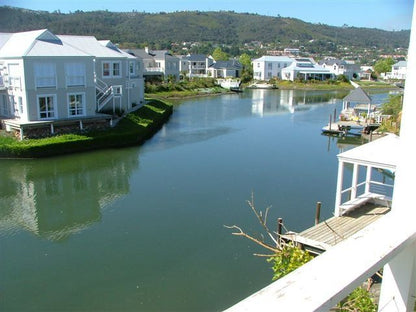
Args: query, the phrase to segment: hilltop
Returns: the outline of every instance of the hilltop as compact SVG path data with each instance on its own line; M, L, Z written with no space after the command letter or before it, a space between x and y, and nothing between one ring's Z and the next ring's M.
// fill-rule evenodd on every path
M0 8L0 28L2 32L15 32L47 28L53 32L59 34L94 35L99 39L109 39L114 42L128 47L149 45L154 48L167 49L177 46L179 51L182 44L188 42L210 45L222 44L240 49L255 42L277 48L286 47L305 47L312 51L329 52L337 50L340 46L361 49L381 50L391 53L399 48L407 49L411 30L389 31L372 28L362 28L350 26L340 27L318 24L308 23L298 19L278 16L274 17L248 13L237 13L230 11L208 12L190 11L167 13L122 12L94 11L89 12L77 11L70 13L35 11L4 6Z

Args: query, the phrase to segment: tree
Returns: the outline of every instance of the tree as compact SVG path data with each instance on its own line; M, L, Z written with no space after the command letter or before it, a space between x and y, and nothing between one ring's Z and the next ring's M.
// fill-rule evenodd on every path
M239 62L241 63L243 67L242 69L241 78L242 82L246 82L250 81L253 77L253 70L251 61L251 57L248 54L244 53L239 57Z
M382 73L391 72L392 66L395 63L394 60L390 57L388 58L381 59L376 62L374 66L374 70L379 74Z
M220 61L220 60L224 61L229 60L229 57L227 53L223 51L222 50L220 47L216 47L218 48L215 48L212 54L212 56L216 61Z

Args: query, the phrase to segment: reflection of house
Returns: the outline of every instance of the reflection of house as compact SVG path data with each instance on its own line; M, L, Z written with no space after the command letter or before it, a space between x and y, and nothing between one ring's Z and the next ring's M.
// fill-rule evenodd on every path
M306 58L297 58L287 67L282 69L281 74L283 80L289 80L293 81L296 79L312 80L310 79L319 80L325 80L334 78L334 74L327 69L315 63L312 59Z
M179 58L164 50L150 50L147 48L143 49L130 49L126 50L126 52L142 60L144 64L144 72L143 74L145 79L148 80L153 77L157 77L160 79L167 79L172 77L176 80L180 79L179 78L180 68Z
M332 73L337 76L342 75L346 76L349 80L359 78L360 70L359 66L353 63L342 60L330 58L322 60L319 63L322 67L327 69Z
M109 41L99 41L93 36L78 36L56 35L45 29L18 33L0 33L0 74L2 83L0 93L0 115L8 119L5 123L7 129L15 129L19 131L22 137L23 128L45 125L54 133L53 125L63 121L67 123L74 122L79 128L84 129L88 121L107 118L99 113L118 109L125 111L142 102L144 98L144 90L141 61L120 50Z
M281 73L283 68L285 68L292 64L293 60L292 58L285 56L263 56L259 58L252 61L253 71L253 78L256 80L269 80L275 78L281 79L282 77Z
M115 161L113 155L100 155L100 162L92 158L80 157L75 163L73 158L53 160L48 161L49 166L25 164L15 164L2 171L2 177L8 184L0 184L0 231L15 228L22 228L42 237L52 240L61 240L88 227L92 224L101 220L101 211L119 197L129 192L129 176L131 171L137 167L137 153L130 153L131 157L126 157Z

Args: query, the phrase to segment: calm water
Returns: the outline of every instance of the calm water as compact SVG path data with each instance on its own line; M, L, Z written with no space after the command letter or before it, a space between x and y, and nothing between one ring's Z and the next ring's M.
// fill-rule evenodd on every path
M238 225L256 236L262 231L246 202L253 193L257 208L263 210L270 205L269 224L273 229L276 218L282 217L288 230L299 231L313 224L316 201L322 201L322 218L331 216L335 195L337 164L336 153L351 146L346 142L320 135L320 128L325 125L335 108L339 112L345 92L254 90L243 93L189 100L179 104L168 124L142 147L103 151L38 160L0 160L0 311L215 311L224 309L271 282L272 272L269 265L263 258L253 257L253 252L266 252L245 239L233 236L223 225ZM375 102L382 102L387 93L372 95Z

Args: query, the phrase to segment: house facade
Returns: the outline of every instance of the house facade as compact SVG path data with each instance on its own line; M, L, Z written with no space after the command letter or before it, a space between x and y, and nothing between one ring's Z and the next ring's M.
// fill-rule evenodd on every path
M354 79L358 79L360 76L360 67L352 62L348 62L348 61L331 58L327 58L328 59L321 60L319 63L323 68L327 69L336 76L343 75L344 75L350 80Z
M289 66L282 69L281 72L281 80L287 80L294 81L295 79L312 80L310 79L317 80L323 80L334 79L335 75L325 68L314 62L313 59L307 58L294 58L292 62Z
M171 77L178 81L180 73L180 59L172 54L168 51L164 50L151 50L147 47L144 49L131 49L123 50L127 53L142 60L144 68L143 71L143 75L145 80L151 80L156 77L161 80L165 80Z
M180 73L190 78L195 77L208 77L208 70L209 66L213 64L214 60L212 57L201 54L188 54L188 55L180 57Z
M236 78L240 77L242 69L242 67L241 63L235 60L229 60L227 61L216 61L212 64L209 67L207 71L208 71L208 75L209 77L218 78Z
M103 113L113 113L117 110L126 112L144 101L144 87L141 61L120 50L109 41L100 42L91 36L66 36L56 35L45 29L29 32L0 34L0 115L7 130L15 129L19 131L22 138L24 128L46 125L50 126L51 132L54 133L54 123L61 121L78 123L81 129L90 120L106 118Z
M398 79L402 80L406 79L407 69L407 62L405 61L400 61L392 65L392 70L389 78L394 79Z
M292 58L285 56L263 56L259 58L252 61L253 71L253 78L256 80L260 80L262 81L269 80L273 78L282 79L282 69L286 68L292 64L294 60Z

